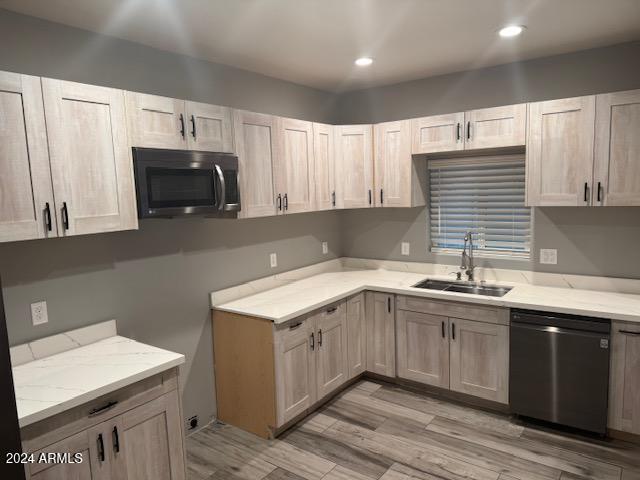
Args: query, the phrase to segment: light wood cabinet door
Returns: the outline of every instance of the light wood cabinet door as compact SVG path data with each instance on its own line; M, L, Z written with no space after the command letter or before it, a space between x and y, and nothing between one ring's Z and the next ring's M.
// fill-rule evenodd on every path
M347 311L346 315L347 329L347 349L348 377L353 378L362 373L366 370L366 328L365 305L365 294L361 293L348 299L346 306Z
M276 117L240 110L234 110L234 140L239 163L240 192L242 208L239 217L248 218L276 215L276 195L274 187L274 165L278 162L277 155L276 134L277 136Z
M174 390L119 416L109 431L109 448L113 456L114 469L119 469L119 473L113 477L117 480L186 480L186 473L182 424L178 395L178 391Z
M366 304L365 308L366 314L367 360L367 371L391 377L395 376L396 369L395 362L395 302L394 295L376 292L366 292Z
M49 163L49 158L40 78L0 71L0 242L14 241L57 236L57 226L55 222L55 210Z
M449 388L449 321L447 317L409 311L397 310L397 371L399 377L430 385L445 388Z
M314 170L313 153L313 128L311 122L286 118L278 118L278 144L279 142L277 161L274 165L274 176L277 193L282 196L282 208L277 213L296 213L310 211L313 203L313 189L314 185L313 174Z
M372 125L335 126L336 137L337 202L340 208L364 208L373 206L373 152Z
M104 424L99 424L33 453L36 459L42 454L70 454L74 463L67 462L61 463L35 463L28 466L26 470L28 479L33 480L112 480L113 476L111 459L109 455L110 437L107 433L108 431ZM81 455L82 462L76 463L75 455Z
M609 409L609 427L617 430L629 432L637 435L640 434L640 325L614 321L612 325L611 373L610 378Z
M159 96L127 91L125 93L128 130L131 146L138 147L168 149L187 149L187 121L185 109L185 101L168 97Z
M450 389L459 392L476 396L504 404L508 404L508 377L509 369L508 360L509 338L509 326L500 325L450 318Z
M52 178L57 210L58 233L63 236L104 232L137 228L137 211L134 187L132 157L127 139L123 91L114 89L44 78L42 83Z
M275 364L277 411L277 426L279 427L311 407L317 397L316 392L316 358L317 340L313 316L277 330L275 336L275 346L276 352L274 360Z
M426 199L426 162L422 159L413 159L411 153L411 120L377 124L374 128L375 160L374 176L375 180L375 205L379 207L412 207L425 205Z
M195 102L186 101L185 106L186 114L184 120L188 122L187 131L187 145L190 150L230 153L234 152L232 129L232 116L231 109L227 107Z
M515 146L525 146L526 140L527 104L517 104L469 111L465 113L465 149L497 148Z
M316 324L317 338L316 370L317 386L317 400L324 398L348 380L347 342L346 302L342 302L321 311L314 316Z
M590 204L593 175L595 112L595 96L580 97L534 103L529 104L529 128L526 157L527 165L527 206L586 206Z
M315 201L314 210L328 210L336 208L335 165L335 154L334 127L331 125L314 123L313 128L314 140L313 138L314 152L314 181Z
M419 118L411 120L412 138L412 154L418 154L455 151L464 149L463 131L464 112Z
M596 125L593 201L593 205L623 206L640 206L640 90L598 95L596 99Z

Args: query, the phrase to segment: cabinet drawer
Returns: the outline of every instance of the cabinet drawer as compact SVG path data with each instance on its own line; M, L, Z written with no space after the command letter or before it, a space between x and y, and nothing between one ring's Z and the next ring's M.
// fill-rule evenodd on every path
M480 321L488 323L507 325L509 324L509 310L505 308L460 303L444 301L439 301L417 297L405 296L397 296L397 309L450 317Z
M172 369L97 398L84 404L25 427L21 429L23 452L32 452L43 448L123 413L133 408L148 402L168 392L178 388L177 369Z

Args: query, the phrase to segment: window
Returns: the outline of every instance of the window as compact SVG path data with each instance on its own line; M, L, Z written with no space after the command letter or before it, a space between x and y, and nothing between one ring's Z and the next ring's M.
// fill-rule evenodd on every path
M428 161L429 177L431 251L457 253L463 248L465 231L473 232L474 253L489 256L529 258L530 250L530 208L525 207L525 160L523 154L497 157L433 160Z

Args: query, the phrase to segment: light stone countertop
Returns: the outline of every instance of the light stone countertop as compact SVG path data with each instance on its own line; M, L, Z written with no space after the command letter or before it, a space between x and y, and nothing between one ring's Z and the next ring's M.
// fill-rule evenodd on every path
M147 345L118 335L114 335L91 343L17 365L12 368L19 423L23 427L85 403L106 394L182 364L185 360L184 355Z
M212 305L214 309L267 319L279 324L364 290L368 290L462 302L572 314L636 322L640 322L640 295L615 292L544 286L510 282L487 282L514 288L502 298L413 288L415 284L427 278L452 280L451 276L379 269L361 269L355 270L324 272L291 282L284 285L230 301Z

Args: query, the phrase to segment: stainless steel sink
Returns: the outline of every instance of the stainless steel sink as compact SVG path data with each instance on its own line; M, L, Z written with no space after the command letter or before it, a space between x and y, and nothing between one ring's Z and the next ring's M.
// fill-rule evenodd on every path
M419 288L443 291L463 293L488 296L497 297L502 297L511 290L511 287L507 287L479 284L479 283L456 281L445 281L439 280L427 279L413 286L415 288Z

